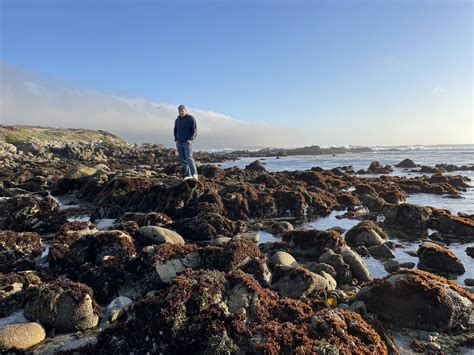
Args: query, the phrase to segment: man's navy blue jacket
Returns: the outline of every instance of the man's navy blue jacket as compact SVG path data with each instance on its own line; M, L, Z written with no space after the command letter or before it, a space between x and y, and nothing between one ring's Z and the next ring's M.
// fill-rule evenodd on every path
M194 140L197 135L197 128L196 121L194 117L188 114L183 117L178 116L175 121L174 130L174 135L176 143L184 143L189 140Z

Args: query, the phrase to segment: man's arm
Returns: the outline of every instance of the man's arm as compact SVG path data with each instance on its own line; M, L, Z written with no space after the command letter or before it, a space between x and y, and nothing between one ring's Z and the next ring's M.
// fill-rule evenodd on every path
M197 135L197 126L195 118L192 115L191 118L190 132L189 136L187 140L189 142L193 141L196 137Z
M177 123L175 119L174 130L174 139L176 143L177 140Z

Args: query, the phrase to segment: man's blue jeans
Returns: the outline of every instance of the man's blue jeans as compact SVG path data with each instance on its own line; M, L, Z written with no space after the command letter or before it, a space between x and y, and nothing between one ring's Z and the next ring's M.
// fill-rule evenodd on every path
M197 171L195 163L193 158L192 155L193 154L192 143L178 143L177 141L176 145L178 152L180 160L184 169L184 175L187 176L191 176L197 174Z

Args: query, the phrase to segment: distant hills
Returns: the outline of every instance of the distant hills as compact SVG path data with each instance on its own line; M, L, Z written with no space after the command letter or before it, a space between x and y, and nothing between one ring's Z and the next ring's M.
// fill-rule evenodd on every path
M19 142L56 143L98 143L103 142L118 145L125 145L128 143L121 138L108 132L101 130L79 129L42 127L38 126L14 125L0 125L0 141L2 141L13 144Z

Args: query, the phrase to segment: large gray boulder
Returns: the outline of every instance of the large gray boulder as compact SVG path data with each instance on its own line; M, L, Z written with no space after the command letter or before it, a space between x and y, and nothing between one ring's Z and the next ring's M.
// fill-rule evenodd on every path
M154 244L161 244L166 243L184 245L185 242L182 236L176 232L172 230L158 226L143 226L138 230L140 241L147 245Z

